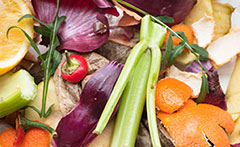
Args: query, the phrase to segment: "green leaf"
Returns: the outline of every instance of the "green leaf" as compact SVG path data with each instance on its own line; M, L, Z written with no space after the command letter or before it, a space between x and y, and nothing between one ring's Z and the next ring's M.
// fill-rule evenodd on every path
M164 23L173 23L174 21L175 20L171 17L167 16L160 16L156 17L156 18Z
M169 59L169 58L172 54L173 46L173 42L172 38L173 34L171 33L170 33L168 38L166 46L166 50L163 57L163 62L168 59Z
M180 42L178 46L173 47L173 52L170 58L168 58L168 66L172 65L176 59L177 57L178 56L182 53L185 47L185 43L184 42Z
M202 61L206 61L209 60L208 53L204 48L199 46L196 44L192 44L190 45L194 51L200 55L199 59Z
M6 34L8 39L8 37L9 31L15 28L21 30L29 41L31 45L37 53L38 54L40 59L43 61L43 59L41 55L40 51L35 43L31 37L21 28L17 26L12 26L9 28L8 29Z
M25 109L30 108L34 110L34 111L38 113L39 117L41 114L40 110L39 110L34 106L26 106Z
M50 37L50 33L51 31L47 28L39 26L34 26L34 31L37 33L42 35L46 37Z
M180 31L176 31L177 34L182 37L185 42L189 43L188 39L185 34L184 32Z
M17 21L19 22L23 20L25 18L33 18L33 19L41 24L49 29L53 28L52 27L52 25L51 24L47 24L38 19L32 15L31 14L27 14L23 16Z
M51 114L53 106L55 105L53 103L48 109L46 113L45 112L45 117L47 117Z
M198 97L196 102L199 103L203 102L206 96L206 95L209 91L208 85L208 81L206 76L203 72L202 79L202 83L199 96Z
M62 57L62 54L60 53L56 50L54 50L53 55L51 68L49 73L51 77L53 74L54 74L58 66L61 61Z

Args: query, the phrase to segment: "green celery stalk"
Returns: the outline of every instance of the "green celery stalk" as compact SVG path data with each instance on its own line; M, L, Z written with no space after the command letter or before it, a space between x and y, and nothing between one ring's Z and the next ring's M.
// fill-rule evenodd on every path
M11 72L7 73L2 76L0 76L0 86L1 84L0 93L0 118L1 118L20 109L24 107L28 104L36 97L37 93L37 86L34 82L34 78L26 71L24 70L20 70L12 74Z
M108 122L111 116L122 93L125 88L128 81L131 73L134 67L143 53L146 49L150 49L152 54L152 59L149 77L147 87L147 111L148 117L149 127L152 143L154 147L160 147L161 145L159 139L157 125L156 121L155 102L155 92L157 80L160 68L161 58L160 46L162 45L166 33L166 29L162 26L151 21L151 17L147 14L142 20L140 34L140 41L133 49L130 54L120 75L116 83L108 101L100 118L96 128L93 132L97 134L101 134Z
M145 102L146 89L147 85L148 77L150 69L151 61L151 55L149 51L143 54L130 77L129 81L125 89L124 90L121 100L115 123L112 140L111 143L111 147L134 147L135 143L142 114Z
M166 28L162 27L162 26L151 21L151 20L150 16L145 16L142 21L146 23L145 28L146 26L146 30L151 30L148 32L151 39L148 42L148 46L151 50L152 54L152 59L149 77L148 79L147 90L146 104L147 110L147 116L148 120L149 128L152 144L155 147L159 147L161 146L159 138L157 124L156 120L155 101L155 96L156 86L159 74L161 62L161 54L160 47L162 44L164 40L164 38L166 34Z

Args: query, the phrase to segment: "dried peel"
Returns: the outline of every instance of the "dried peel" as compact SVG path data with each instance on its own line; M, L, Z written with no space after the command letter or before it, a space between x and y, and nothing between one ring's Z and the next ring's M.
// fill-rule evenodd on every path
M174 140L177 147L190 147L188 146L195 147L204 146L209 147L209 145L205 137L205 136L213 143L215 147L230 147L230 143L227 135L224 130L224 128L227 132L232 133L234 128L234 122L230 114L220 108L212 105L206 104L201 104L197 105L193 100L189 100L189 101L185 103L184 107L180 108L177 112L172 114L168 114L163 112L159 112L157 116L162 122Z

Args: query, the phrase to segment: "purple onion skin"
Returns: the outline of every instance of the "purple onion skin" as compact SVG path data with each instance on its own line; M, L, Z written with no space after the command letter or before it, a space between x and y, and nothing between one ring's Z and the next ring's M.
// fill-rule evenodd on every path
M122 64L118 64L117 62L111 62L106 65L94 74L89 80L86 84L80 96L80 100L78 104L74 108L74 109L62 118L59 123L56 130L58 134L58 136L54 138L55 143L57 147L83 147L88 145L97 135L92 133L95 128L103 110L107 102L113 88L123 67ZM116 113L117 106L115 110Z
M219 107L223 109L223 110L227 110L227 106L226 101L225 94L224 94L222 89L220 85L218 72L213 68L208 71L208 78L209 92L206 96L203 102L204 103L211 104Z
M206 96L203 102L204 103L211 104L219 107L223 109L223 110L227 110L227 107L225 95L220 85L219 77L218 73L213 67L210 62L211 61L201 61L202 65L208 70L208 78L209 92ZM186 67L185 71L190 72L197 73L201 72L201 68L199 64L195 61L194 61Z
M66 49L73 50L79 52L89 52L94 50L98 48L104 44L107 40L109 35L109 29L104 33L100 34L96 34L94 28L94 23L99 22L98 15L104 17L106 11L112 14L116 14L116 10L111 3L106 0L60 0L59 16L66 16L66 20L61 24L58 31L58 35L60 39L61 44L57 49ZM37 18L46 23L51 23L55 15L56 11L56 0L32 0L33 7L36 13ZM101 22L107 26L109 22Z
M240 147L240 143L236 143L238 144L232 144L231 147Z
M190 12L195 4L196 4L197 0L123 0L145 11L154 16L169 16L174 18L174 23L169 24L170 26L182 22L185 18Z

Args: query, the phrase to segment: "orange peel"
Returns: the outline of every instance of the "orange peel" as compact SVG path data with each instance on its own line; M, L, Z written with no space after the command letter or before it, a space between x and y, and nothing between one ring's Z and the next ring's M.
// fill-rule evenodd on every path
M181 81L173 78L165 78L167 79L160 80L157 85L156 90L155 101L156 105L160 110L168 113L172 113L177 110L184 105L184 104L190 97L193 91L188 85Z
M234 122L230 114L218 107L208 104L201 104L197 105L193 100L188 100L183 107L173 114L169 114L164 112L159 112L157 116L165 127L174 140L176 147L190 147L188 146L195 147L203 146L209 147L207 139L213 143L215 147L230 147L230 143L227 135L224 130L224 128L227 132L232 133L234 129Z

